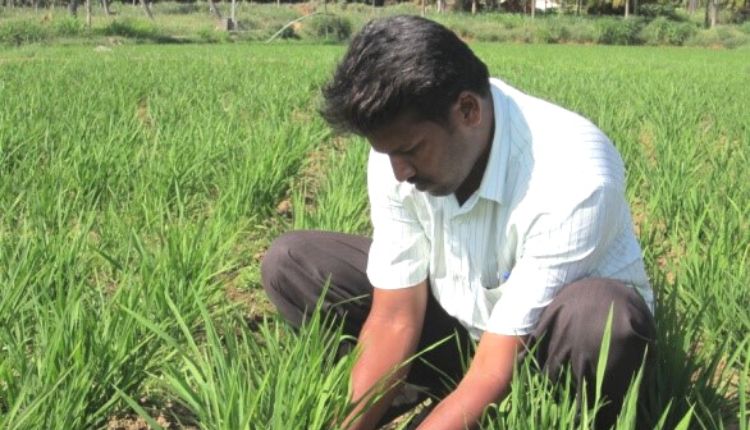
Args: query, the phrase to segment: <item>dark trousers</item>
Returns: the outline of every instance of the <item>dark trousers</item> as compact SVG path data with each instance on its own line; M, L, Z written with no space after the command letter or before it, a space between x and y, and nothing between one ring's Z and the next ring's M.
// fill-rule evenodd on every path
M636 291L619 282L605 279L586 279L565 286L545 310L528 343L542 369L554 380L565 366L569 365L580 388L582 379L587 379L587 398L593 402L596 370L602 336L611 305L614 310L609 354L602 390L608 402L597 416L597 427L606 428L613 424L631 380L641 364L647 347L652 351L655 334L654 321L644 301ZM328 290L322 302L322 311L342 320L344 333L357 337L370 311L372 287L365 273L371 239L363 237L321 231L298 231L283 235L272 244L262 263L262 276L264 288L284 319L297 328L305 319L305 314L317 305L326 283L330 279ZM406 381L428 388L438 398L446 394L454 383L460 380L465 370L464 362L472 342L467 332L459 322L447 314L430 293L418 351L451 336L448 341L422 355L412 366Z

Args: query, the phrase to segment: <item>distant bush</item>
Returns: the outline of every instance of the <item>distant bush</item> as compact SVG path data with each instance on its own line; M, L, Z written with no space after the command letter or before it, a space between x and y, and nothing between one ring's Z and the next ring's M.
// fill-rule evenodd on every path
M713 47L718 47L723 46L721 39L715 29L701 30L684 44L688 46Z
M714 47L736 48L745 45L750 45L750 35L734 27L724 26L719 26L715 28L698 31L695 35L685 42L685 44L691 46Z
M466 19L461 20L454 20L446 24L463 39L480 41L493 42L508 40L507 37L503 37L506 32L504 27L495 22L486 20Z
M55 35L68 37L80 35L85 32L85 26L82 20L77 19L69 16L55 18L52 22L52 28Z
M140 40L146 40L158 42L169 42L173 40L164 34L152 23L140 20L126 18L124 19L117 19L113 20L99 31L102 35L109 36L118 36Z
M596 42L603 44L630 45L638 44L640 42L639 38L639 34L643 26L643 20L634 18L627 19L615 18L604 18L599 18L595 21L596 33Z
M669 19L675 21L681 21L685 19L678 14L675 8L672 4L665 4L649 3L638 6L638 15L649 19L659 18L660 17Z
M570 38L570 31L567 25L563 24L560 20L554 19L548 19L543 21L539 21L543 24L537 29L538 40L547 43L559 43L568 41Z
M688 22L680 22L672 21L664 17L658 17L647 24L640 32L640 37L644 43L651 45L660 45L664 44L677 45L682 45L691 37L695 34L697 30L694 25Z
M499 19L499 23L503 28L507 29L511 29L519 27L525 26L529 21L526 16L519 14L498 14Z
M18 46L22 44L46 41L50 36L48 29L40 24L35 20L12 20L4 23L0 27L0 44L7 45L13 45Z
M569 41L576 43L593 43L597 42L598 36L598 31L591 19L586 21L582 20L570 26L569 33Z
M242 40L265 40L275 33L280 30L290 21L298 17L296 15L275 17L267 17L252 15L240 19L238 23L239 28L242 29ZM300 36L295 33L294 27L288 27L277 37L282 39L289 38L297 38Z
M511 41L523 43L532 43L536 40L536 35L534 29L529 26L525 26L521 27L517 27L506 31Z
M731 9L724 7L719 7L717 13L717 23L724 24L737 23L734 21L735 13Z
M171 15L190 14L200 12L202 4L197 2L187 3L164 2L162 3L156 3L154 6L154 12L161 14L173 14Z
M746 6L748 7L741 8L737 10L732 14L730 22L737 24L745 23L746 24L750 22L750 6Z
M291 26L283 28L283 30L278 30L282 32L276 36L281 39L298 39L301 37L295 31L294 26Z
M506 14L486 14L475 17L465 15L449 14L438 17L439 21L454 31L461 37L471 41L533 43L591 43L629 45L643 44L640 34L647 22L644 18L632 17L626 20L618 17L606 17L594 18L559 15L539 16L533 20L521 14ZM678 27L674 32L681 35L680 31L687 32L682 41L693 33L687 31L685 27Z
M202 28L196 33L200 41L206 43L217 43L221 41L221 39L213 29L209 28Z
M750 36L747 34L733 27L727 26L720 26L715 29L721 41L722 46L726 48L735 48L743 45L750 44Z
M323 41L338 42L347 40L352 35L352 27L350 22L347 18L328 14L323 14L311 18L304 22L302 28L302 32L305 37Z

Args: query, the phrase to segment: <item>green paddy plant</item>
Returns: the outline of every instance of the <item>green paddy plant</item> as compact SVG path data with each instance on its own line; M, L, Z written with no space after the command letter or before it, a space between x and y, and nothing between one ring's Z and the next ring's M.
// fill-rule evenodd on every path
M153 364L150 360L159 345L154 336L132 324L127 316L117 310L118 305L92 286L86 274L94 264L92 256L85 252L85 233L77 235L55 235L42 242L24 241L15 247L4 248L3 263L14 269L4 278L0 302L7 312L3 313L0 364L0 427L10 429L42 428L57 429L96 427L106 422L111 407L120 400L114 389L115 384L131 392L138 392Z
M321 429L330 428L345 415L349 407L348 377L353 365L353 355L339 356L337 351L343 336L340 325L324 318L316 310L298 333L285 324L264 320L253 333L236 315L217 319L212 318L208 310L198 299L194 305L201 311L203 332L199 337L194 334L169 296L164 298L172 310L185 341L181 343L160 326L131 310L127 310L139 324L147 328L175 350L179 359L165 369L163 389L190 411L201 429L246 429L289 428ZM132 405L136 405L132 399L127 400Z
M294 218L293 223L295 229L314 229L333 230L351 233L366 234L370 228L370 224L367 211L368 201L366 186L366 169L369 146L365 141L358 139L344 143L346 147L330 149L331 154L323 169L329 174L322 178L323 183L315 190L315 194L308 206L307 201L308 188L294 189L293 196Z

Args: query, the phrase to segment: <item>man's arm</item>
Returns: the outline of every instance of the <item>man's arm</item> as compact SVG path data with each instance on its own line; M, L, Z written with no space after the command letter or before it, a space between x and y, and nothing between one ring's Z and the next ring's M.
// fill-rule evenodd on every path
M407 365L392 374L393 370L415 353L421 333L426 309L428 289L426 280L415 286L403 289L389 290L375 288L373 294L373 304L360 334L358 343L361 353L352 371L352 401L359 404L345 421L344 428L351 430L362 430L374 428L378 421L386 411L397 391L394 385L405 377L408 371ZM356 421L352 421L361 411L373 393L372 389L377 383L381 387L394 386L382 398L359 417Z
M472 428L477 424L487 406L502 399L508 392L513 373L513 369L517 354L523 347L524 337L503 335L485 332L481 338L475 355L468 371L455 390L441 402L437 406L420 426L420 430L461 430L467 428Z

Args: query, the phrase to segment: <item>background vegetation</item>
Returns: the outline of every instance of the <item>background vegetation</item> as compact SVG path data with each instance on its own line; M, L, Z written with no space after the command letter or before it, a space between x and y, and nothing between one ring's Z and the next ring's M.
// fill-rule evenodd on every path
M459 5L445 6L446 11L438 12L437 5L405 3L384 7L375 7L361 3L300 3L288 4L234 3L189 3L159 2L149 6L150 19L141 6L121 2L108 5L108 14L98 3L87 16L80 12L74 17L66 7L52 3L44 7L0 7L0 45L15 46L28 43L90 43L108 46L129 41L172 43L202 42L207 43L277 40L281 39L320 42L344 42L367 21L378 16L401 13L422 13L445 24L469 41L529 43L564 43L632 45L684 45L733 48L750 44L750 22L746 22L747 6L728 2L707 21L704 8L696 1L692 13L688 5L650 3L642 4L626 18L622 16L622 7L600 2L588 3L584 1L563 3L556 9L540 10L533 16L524 10L524 4L514 6L509 1L495 6L483 3L477 13L447 11L448 6L460 9Z

